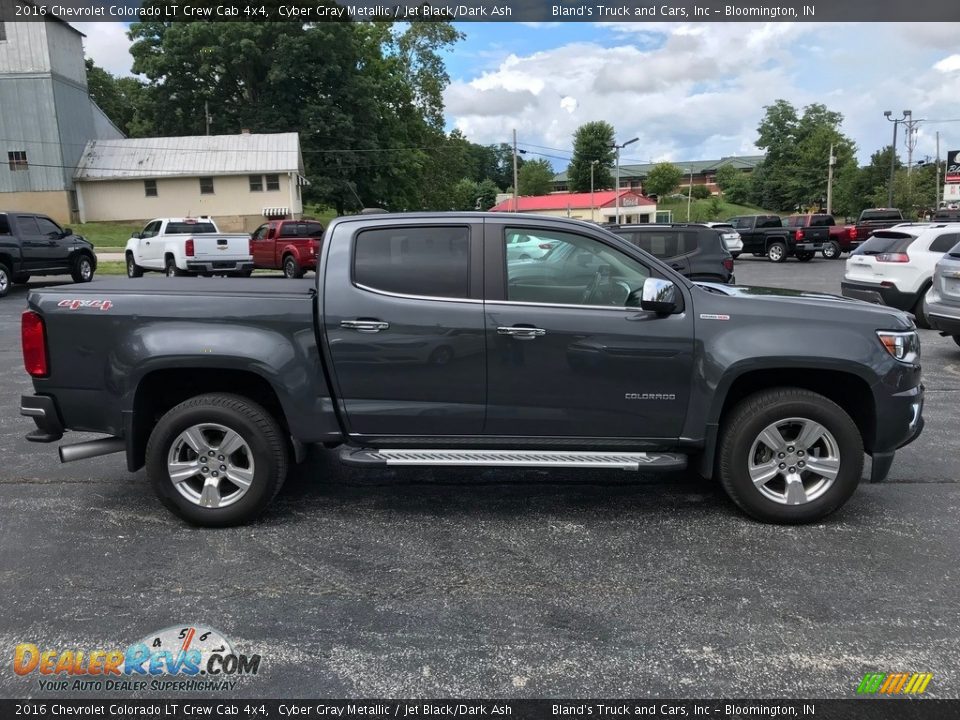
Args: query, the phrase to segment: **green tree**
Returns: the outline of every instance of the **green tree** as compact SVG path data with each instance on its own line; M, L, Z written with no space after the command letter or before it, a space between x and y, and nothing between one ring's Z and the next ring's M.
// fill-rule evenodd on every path
M935 166L931 164L913 168L909 174L906 168L901 168L895 172L893 187L894 207L900 208L906 218L917 219L927 211L935 209L936 205L936 174ZM886 185L878 186L871 200L874 207L886 207L888 199L888 191Z
M859 169L849 186L848 213L852 215L858 215L863 209L875 206L875 198L881 195L883 199L879 206L885 207L888 201L887 192L889 182L892 147L889 145L872 153L869 164ZM895 171L903 167L899 159L894 157Z
M143 122L140 118L140 109L143 104L142 98L144 87L140 81L131 77L118 78L96 65L92 59L87 58L85 62L89 95L124 135L136 136L141 134Z
M480 203L479 210L488 210L496 204L496 198L500 190L496 183L491 179L488 178L481 181L478 185L478 196Z
M723 193L736 182L739 176L743 175L742 171L730 165L725 165L718 168L715 178L715 182Z
M612 188L615 181L611 172L615 159L615 153L613 148L615 133L613 126L603 121L593 121L580 126L574 134L573 156L567 170L570 191L576 192L589 192L591 187L591 166L594 161L598 161L593 169L594 189Z
M544 195L550 193L553 188L553 178L555 174L551 164L548 159L538 159L525 163L518 173L518 189L520 195Z
M701 200L709 198L712 194L709 189L704 185L693 185L691 189L691 195L693 199Z
M643 187L646 194L654 194L660 197L666 196L676 189L683 178L683 172L680 168L673 164L668 162L662 162L655 165L649 172L643 182Z

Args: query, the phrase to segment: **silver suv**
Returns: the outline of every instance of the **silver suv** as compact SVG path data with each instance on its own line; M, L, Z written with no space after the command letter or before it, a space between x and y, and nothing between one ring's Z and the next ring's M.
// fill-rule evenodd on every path
M960 242L942 257L935 267L932 284L925 297L927 318L930 326L944 334L952 336L954 342L960 345Z

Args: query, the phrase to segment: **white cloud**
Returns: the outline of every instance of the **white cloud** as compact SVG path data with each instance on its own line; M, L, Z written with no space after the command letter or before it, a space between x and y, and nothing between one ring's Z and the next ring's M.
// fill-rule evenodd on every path
M127 25L119 22L75 22L70 24L86 35L84 39L84 48L86 56L92 58L97 65L118 76L131 76L132 58L129 52L131 43L127 35Z
M933 66L935 70L945 73L960 71L960 54L955 54L942 59Z

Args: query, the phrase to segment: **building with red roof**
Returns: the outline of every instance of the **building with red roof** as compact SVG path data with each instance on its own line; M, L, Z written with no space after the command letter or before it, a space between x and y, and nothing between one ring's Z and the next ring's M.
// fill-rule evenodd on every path
M522 196L517 198L516 205L512 197L507 198L490 209L495 212L519 212L539 214L558 217L566 217L601 223L616 223L617 190L599 190L592 193L555 193L537 196ZM633 223L656 222L656 203L640 194L630 190L620 190L619 195L620 216L619 223Z

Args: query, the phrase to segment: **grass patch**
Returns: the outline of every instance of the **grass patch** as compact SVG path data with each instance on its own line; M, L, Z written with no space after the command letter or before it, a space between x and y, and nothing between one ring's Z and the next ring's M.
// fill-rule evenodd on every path
M89 222L72 225L71 227L75 233L83 236L99 250L108 251L122 252L126 242L134 232L139 232L143 229L143 225L134 225L122 223L102 222Z
M98 261L96 273L98 275L126 275L126 267L124 262L116 261Z
M692 200L690 207L690 222L723 221L731 217L741 215L768 214L778 214L756 207L728 203L722 200L714 204L714 198L701 200ZM687 200L663 198L657 205L657 211L672 211L673 222L687 222Z

